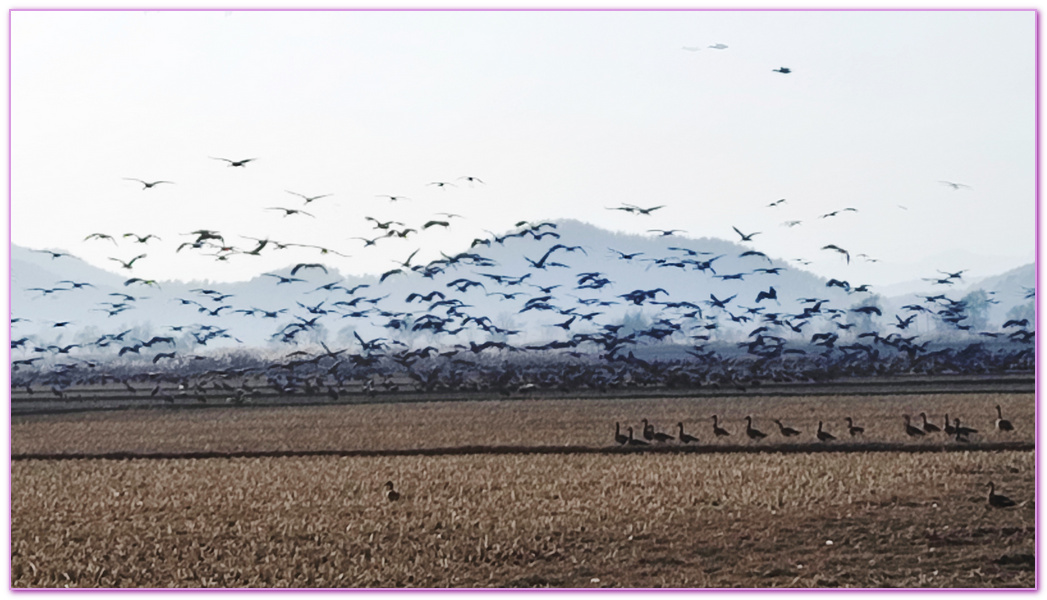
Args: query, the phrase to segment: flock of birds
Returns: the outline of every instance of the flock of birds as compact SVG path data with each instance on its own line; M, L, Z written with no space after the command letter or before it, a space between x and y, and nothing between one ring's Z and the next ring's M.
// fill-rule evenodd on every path
M295 306L266 307L236 305L233 294L202 287L170 300L208 319L222 320L237 314L265 321L291 317L269 337L273 344L297 346L303 341L317 350L293 350L281 359L265 359L246 369L219 369L211 356L190 352L215 341L240 342L229 323L178 323L136 338L132 328L73 343L41 341L40 336L12 336L11 348L30 356L11 357L18 387L47 384L57 396L72 385L120 380L126 385L144 379L176 382L182 396L214 379L239 378L237 399L254 395L247 378L264 376L275 393L322 390L335 397L353 380L367 379L369 389L399 390L394 373L407 374L419 389L495 389L504 394L525 387L569 389L637 385L746 387L765 381L816 381L840 376L922 372L998 372L1031 366L1033 333L1027 319L1009 319L1000 330L974 330L968 302L942 293L927 294L885 323L869 286L831 278L824 285L849 299L873 299L846 307L819 295L796 298L800 310L784 310L782 289L769 284L746 303L737 295L676 298L665 287L633 288L601 271L579 270L572 285L541 283L540 276L574 269L595 249L561 239L557 223L520 221L507 233L474 239L468 250L416 264L419 247L372 283L347 286L341 279L315 281L331 273L322 262L300 262L284 273L263 273L276 285L299 290ZM787 268L754 248L733 257L669 240L661 257L642 251L607 248L611 258L646 269L667 270L666 287L677 273L727 282L780 276ZM317 250L321 256L342 253L326 247L244 236L253 246L238 247L216 230L202 229L188 233L194 239L179 244L175 252L198 251L222 261L295 246ZM499 309L510 314L549 315L547 342L518 344L512 339L528 332L471 310L478 295L497 299ZM325 324L347 320L387 332L367 339L359 326L352 334L359 347L331 351L324 338ZM920 315L943 331L964 332L969 336L961 348L907 332ZM387 237L406 238L419 231L400 222L366 216L380 236L363 240L368 247ZM134 309L143 296L113 291L94 309L113 317ZM525 271L512 272L478 249L511 244L519 248ZM65 279L48 288L28 288L44 296L87 291L94 283ZM685 358L642 358L640 350L669 344L686 349ZM414 290L399 301L383 291L393 278L414 277ZM608 311L617 306L644 310L645 323L628 325ZM625 204L606 208L647 218L666 207ZM928 278L931 286L950 287L962 281L963 269ZM133 271L149 254L140 252L130 258L110 257L122 270ZM120 237L139 247L149 244L158 235L127 232ZM729 259L737 266L753 259L767 264L733 272L716 270ZM123 286L161 289L158 281L130 276ZM440 213L446 220L430 220L419 228L449 227L455 213ZM823 246L849 264L852 253L834 243ZM84 239L119 244L114 236L96 231ZM149 190L172 181L129 178ZM242 169L258 159L215 158ZM822 220L859 211L852 206L819 215ZM131 370L137 358L167 371ZM288 191L308 205L331 194L307 195ZM74 321L60 320L46 328L61 335ZM743 245L761 233L733 228ZM744 334L741 341L728 343L727 325ZM170 386L157 384L153 391L162 397L173 396ZM305 212L298 208L268 207L290 216ZM557 360L533 361L522 356L553 354ZM59 260L69 254L52 250L36 250ZM464 176L469 184L484 184L480 177ZM787 201L781 198L767 207L777 209ZM439 181L429 185L454 186L453 182ZM12 318L13 329L27 319ZM668 238L674 231L652 230ZM196 384L177 374L196 376Z
M627 434L623 433L619 422L615 423L614 441L621 446L645 446L675 442L682 444L700 443L698 436L685 433L683 422L678 422L675 428L678 432L676 436L658 429L644 417L640 430L643 440L634 436L634 427L626 426ZM917 439L942 433L959 442L970 442L970 435L978 433L977 429L962 425L959 417L950 420L948 413L944 415L944 425L941 427L929 421L925 412L921 412L918 416L923 420L919 426L913 423L910 415L903 415L905 433L908 437ZM745 417L745 436L753 442L759 442L771 435L755 428L752 415ZM1009 433L1015 431L1014 425L1007 419L1003 418L1001 406L996 404L997 417L993 423L994 430L1001 433ZM733 435L724 426L718 415L711 416L713 439L724 439ZM798 438L802 435L802 431L783 424L780 419L773 419L780 436L785 439ZM813 436L822 443L834 441L838 438L826 430L824 421L820 420ZM851 438L864 437L865 428L855 424L851 417L846 417L847 432Z
M606 258L664 275L662 285L637 286L581 263L602 250L561 238L558 222L518 221L509 232L474 238L467 249L421 262L422 244L371 283L348 285L320 261L299 262L283 272L263 272L276 288L296 293L294 306L239 304L235 294L204 286L169 300L194 317L149 331L129 327L70 343L61 337L78 324L72 319L53 320L36 334L17 335L26 318L12 317L12 384L31 393L42 384L59 397L77 385L119 382L135 394L135 382L149 381L154 396L203 398L206 388L228 390L238 402L258 394L261 386L276 394L326 394L335 398L361 380L365 391L495 390L504 394L531 389L615 388L625 386L707 386L746 389L766 381L821 381L845 376L902 373L981 373L1032 369L1034 333L1028 319L1009 319L999 330L977 325L969 302L941 290L886 316L869 286L831 277L823 295L809 290L795 300L776 282L790 267L749 246L741 253L715 252L680 239L680 229L646 229L667 242L660 254L629 248L608 248ZM92 232L83 241L135 248L125 255L106 257L129 275L122 287L89 309L116 319L150 298L137 291L162 292L159 280L136 276L159 234ZM344 248L241 235L240 240L212 228L186 232L174 252L199 254L223 262L295 248L324 257L349 257ZM368 249L397 240L414 240L432 228L449 229L466 216L436 211L415 224L370 215L363 218L374 234L350 238ZM233 317L253 319L250 329L275 322L266 351L230 359L227 349L241 344ZM333 194L307 194L284 189L302 204L263 207L285 219L317 218ZM50 287L27 288L43 297L88 293L94 283L63 278ZM671 284L680 277L708 281L708 293L681 297ZM646 221L667 207L624 204L606 207ZM831 242L819 248L839 257L843 269L854 260L877 261ZM926 279L933 288L950 289L962 281L962 271L942 271ZM726 286L755 280L768 282L753 297L722 293ZM484 179L470 175L427 183L434 188L486 185ZM178 184L172 180L126 177L147 194ZM488 249L516 247L521 266L512 268L492 258ZM260 159L210 156L231 168L251 171ZM353 326L352 337L335 351L328 330ZM821 223L860 211L849 205L816 216ZM752 244L760 232L734 227L738 245ZM498 304L494 314L475 310L480 299ZM413 291L400 298L391 295L406 280ZM538 325L514 326L512 316L538 320ZM57 250L35 250L57 260L71 255ZM936 335L913 333L918 318ZM766 205L768 210L783 211L784 197ZM395 204L408 197L385 194L377 196ZM968 185L942 180L953 191L969 189ZM642 310L642 318L629 322L626 310ZM804 222L792 218L781 225L792 229ZM295 349L273 358L273 347ZM201 351L209 345L225 348L207 355ZM671 345L684 353L659 353ZM707 47L721 52L728 47L719 43Z

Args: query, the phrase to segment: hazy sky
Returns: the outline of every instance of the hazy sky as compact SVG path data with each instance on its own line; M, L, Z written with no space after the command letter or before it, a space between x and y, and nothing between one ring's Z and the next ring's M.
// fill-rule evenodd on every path
M1035 189L1035 16L1033 12L922 12L24 12L12 14L12 241L18 245L68 250L105 269L145 251L133 274L154 279L242 279L304 260L321 260L348 273L381 273L419 247L422 260L465 249L473 238L509 230L517 220L575 218L617 231L683 228L689 236L739 240L732 227L758 234L752 246L778 259L809 259L811 271L880 285L962 268L982 277L1033 261ZM354 257L342 259L303 249L217 261L198 252L174 251L196 229L218 229L230 244L250 249L246 236L325 246ZM403 221L415 229L441 211L461 214L449 230L434 227L406 240L383 240L370 249L351 237L378 235L364 216ZM164 241L144 246L83 239L94 232L158 234ZM624 204L666 207L644 217L606 209ZM827 243L878 259L845 264ZM176 182L147 190L127 177ZM286 189L308 195L332 194L306 206ZM302 208L316 216L284 216L272 207ZM237 169L211 157L258 159ZM818 216L847 207L859 209L824 219ZM383 194L410 197L394 205ZM955 191L941 180L969 185Z

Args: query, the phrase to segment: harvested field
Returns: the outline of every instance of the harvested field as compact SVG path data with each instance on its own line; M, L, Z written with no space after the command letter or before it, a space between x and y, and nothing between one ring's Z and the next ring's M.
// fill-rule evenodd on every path
M13 465L12 586L17 587L82 586L442 587L531 586L578 587L885 586L965 587L1034 585L1034 458L1031 452L971 452L967 453L833 454L493 456L415 457L307 457L273 459L16 461ZM991 510L985 499L989 479L1023 506ZM404 497L392 504L381 495L381 483L394 479Z
M614 399L541 400L536 399L424 403L391 403L352 405L284 407L209 407L191 410L130 410L12 417L12 454L96 454L116 453L374 451L490 446L511 447L574 446L599 448L614 445L614 422L636 428L636 437L641 437L640 420L647 417L659 430L676 436L676 424L682 422L687 433L699 436L701 445L755 445L745 435L745 415L754 415L756 427L770 435L761 445L782 441L773 418L804 432L790 441L819 444L814 435L819 420L842 441L848 439L844 418L849 416L866 430L855 442L929 445L956 444L943 433L916 440L906 435L901 415L926 412L932 421L942 427L945 413L980 431L970 442L1033 442L1034 398L1032 394L977 393L898 395L876 398L848 396ZM997 403L1016 426L1016 431L1005 434L993 431ZM717 413L733 436L717 439L712 434L712 415Z
M122 410L12 417L12 586L17 587L660 587L1030 587L1035 585L1035 467L1032 393L974 393L913 395L512 400L279 407L257 406ZM643 417L670 434L678 421L711 453L658 452L682 446L675 441L647 451L621 452L613 440L614 421L639 429ZM922 412L941 425L946 412L980 431L965 444L939 433L910 440L899 415ZM62 459L74 455L189 453L209 451L217 458ZM383 452L403 455L243 457L221 454ZM994 510L987 502L989 480L1020 506ZM788 453L772 418L803 431ZM830 454L813 435L819 419L839 438ZM1017 428L1008 434L993 430L997 403ZM757 443L744 436L747 414L769 437ZM719 414L732 436L715 439L710 415ZM401 500L389 503L381 492L384 481L395 481ZM846 436L846 415L866 429L859 437ZM34 453L55 459L18 459Z

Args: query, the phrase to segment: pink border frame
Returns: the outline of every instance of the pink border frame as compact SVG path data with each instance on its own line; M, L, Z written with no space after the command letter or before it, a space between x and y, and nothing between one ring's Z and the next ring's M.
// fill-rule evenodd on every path
M539 12L552 13L575 12L737 12L741 13L816 12L848 13L919 12L1032 12L1034 21L1035 51L1035 142L1034 211L1035 225L1034 262L1037 273L1035 284L1038 294L1035 304L1035 332L1040 330L1040 10L1036 8L745 8L712 7L708 8L653 7L645 8L500 7L496 8L389 8L373 7L351 8L150 8L156 12L223 12L227 11L292 13L309 12L476 12ZM464 587L438 588L429 587L389 588L322 588L302 587L280 588L139 587L129 588L37 588L13 587L8 579L7 591L20 593L139 593L172 592L177 594L194 593L352 593L356 594L467 593L533 593L537 591L503 587L489 588ZM705 592L714 594L738 592L803 593L897 592L912 593L1040 593L1040 560L1036 560L1033 587L968 587L894 588L872 587L832 588L753 587L733 588L706 587L657 589L644 587L602 588L557 587L543 592L588 594L655 592L666 594ZM12 306L10 248L12 237L12 49L13 16L17 12L128 12L144 8L122 7L118 8L9 8L7 14L7 287L6 305L8 342L12 336L10 325L10 306ZM7 417L7 574L12 573L12 504L9 499L12 486L12 428ZM1035 503L1040 503L1040 377L1035 377L1034 411L1035 418L1034 433ZM1040 509L1034 517L1035 539L1035 556L1041 558ZM8 383L13 379L10 370L10 347L3 349L7 357ZM1040 341L1034 349L1038 375L1040 370ZM7 399L10 407L10 388L8 384Z

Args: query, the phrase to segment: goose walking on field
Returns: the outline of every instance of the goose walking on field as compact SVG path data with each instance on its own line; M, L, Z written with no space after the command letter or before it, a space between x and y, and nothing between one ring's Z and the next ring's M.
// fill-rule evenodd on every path
M714 434L718 437L723 437L731 435L727 430L719 426L718 422L718 418L717 414L712 416L713 424L713 430Z
M990 489L988 497L988 502L990 506L997 508L1003 508L1012 507L1016 505L1014 501L1006 496L995 493L995 487L993 482L989 482L988 486Z
M922 437L926 433L921 429L912 425L910 416L906 414L907 415L903 415L905 423L905 430L907 434L911 437Z
M778 426L781 434L786 437L790 437L795 436L800 434L801 432L795 429L783 425L780 420L776 419L774 421Z
M619 445L623 445L627 443L629 438L620 432L620 424L616 421L615 436L615 440Z
M1008 420L1003 419L1002 414L1001 405L996 405L997 414L998 416L995 422L995 426L998 431L1013 431L1014 429L1012 423Z
M925 433L932 433L939 432L942 430L934 424L928 422L927 418L926 413L922 412L918 415L923 419L923 429Z
M820 441L825 442L831 441L836 439L836 437L826 431L823 430L823 422L819 421L817 432L817 437Z
M946 412L945 417L945 425L944 430L946 434L951 435L955 435L956 431L954 426L949 418L949 416Z
M752 427L752 417L747 415L746 420L747 422L746 433L749 438L753 440L758 441L766 437L766 434Z
M683 443L689 443L693 442L698 443L699 439L684 432L682 422L678 422L679 434L679 440Z
M977 429L969 428L971 427L962 426L959 418L954 418L955 432L956 436L966 436L972 433L978 433Z
M653 424L650 424L646 418L642 419L643 429L642 433L644 438L648 441L653 441L655 437L654 432L654 428Z
M852 437L864 433L864 428L854 425L851 417L847 417L846 420L848 424L848 431Z

